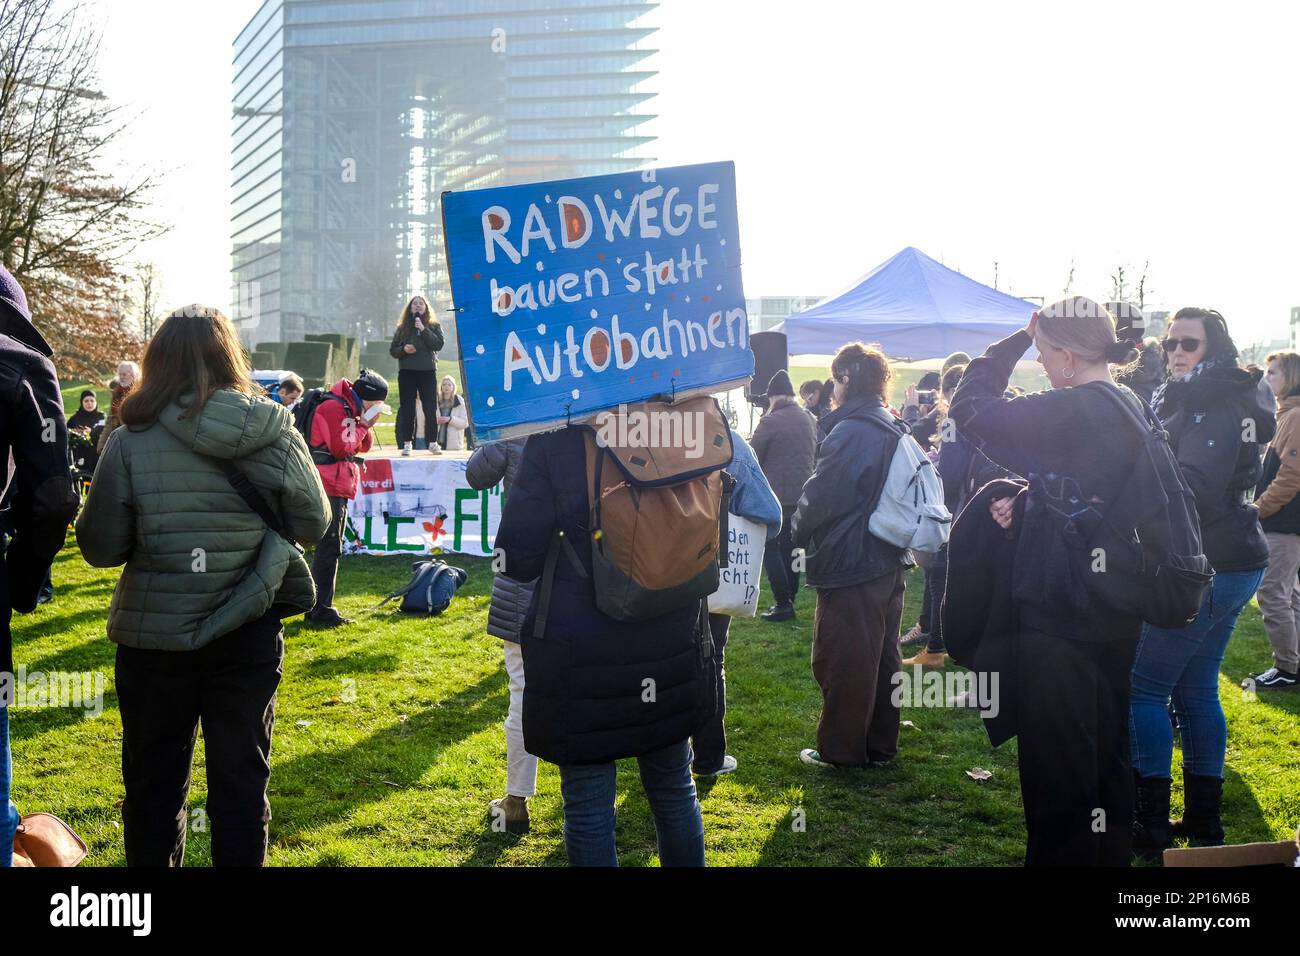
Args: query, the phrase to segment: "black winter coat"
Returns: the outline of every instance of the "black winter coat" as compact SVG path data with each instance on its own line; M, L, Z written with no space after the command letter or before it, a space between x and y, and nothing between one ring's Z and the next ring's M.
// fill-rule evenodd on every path
M996 464L1024 478L1058 476L1076 480L1083 494L1102 511L1122 493L1143 449L1146 433L1101 390L1117 387L1100 381L1070 388L1052 389L1013 398L1003 396L1015 364L1033 343L1023 329L994 344L967 366L948 412L962 433ZM1140 620L1097 605L1073 614L1069 572L1060 562L1044 560L1058 542L1048 538L1053 532L1045 523L1020 529L1015 566L1015 587L1021 624L1054 636L1091 641L1134 638L1140 628ZM1121 395L1137 410L1136 397L1120 388ZM1036 508L1034 514L1042 517L1044 509Z
M1026 482L997 479L981 487L952 525L948 546L947 581L940 613L945 647L954 661L974 671L998 675L997 714L984 718L984 726L994 747L1017 734L1015 699L1017 622L1012 593L1012 578L1018 528L1023 524ZM1003 530L989 513L990 502L1003 496L1016 498L1012 528Z
M10 502L2 523L15 531L6 551L0 554L0 673L12 673L11 611L32 612L53 560L64 543L69 523L75 515L78 499L69 467L67 433L62 398L51 357L52 351L37 329L21 316L11 314L0 303L0 461L12 462L3 496Z
M807 584L815 588L842 588L872 580L913 564L909 552L873 536L867 524L884 482L896 443L884 429L866 419L873 418L885 422L900 435L907 433L908 426L890 414L877 399L861 398L848 402L821 421L826 434L818 449L815 470L805 485L790 525L794 546L806 549Z
M643 755L686 740L701 720L713 713L716 700L706 689L706 664L711 668L712 643L701 602L644 622L618 622L597 610L593 588L585 449L581 429L573 427L529 438L495 538L505 557L505 575L524 583L541 577L549 545L561 531L575 550L580 569L562 555L556 564L543 637L533 635L542 588L538 585L522 628L521 643L527 676L523 705L523 728L527 752L557 764L587 764Z
M1257 386L1262 374L1235 367L1209 368L1188 382L1172 381L1167 385L1159 408L1154 409L1169 435L1172 448L1195 499L1201 530L1203 551L1213 568L1220 572L1248 571L1268 566L1268 548L1255 505L1246 500L1262 476L1260 444L1271 442L1277 426L1273 412L1263 405Z

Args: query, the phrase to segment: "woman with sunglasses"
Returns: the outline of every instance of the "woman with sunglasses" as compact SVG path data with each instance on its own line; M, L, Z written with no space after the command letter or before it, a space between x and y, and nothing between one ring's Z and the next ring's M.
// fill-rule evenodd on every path
M1257 387L1262 374L1237 367L1238 354L1220 312L1188 307L1176 312L1163 342L1169 377L1152 395L1152 406L1164 427L1195 501L1201 528L1203 551L1217 573L1194 622L1174 630L1145 625L1134 663L1130 712L1131 747L1136 785L1134 850L1149 861L1157 863L1174 836L1198 843L1217 846L1225 840L1219 813L1226 746L1226 723L1219 696L1218 673L1239 614L1260 585L1270 554L1256 507L1246 500L1261 476L1260 442L1269 442L1275 431L1274 413L1264 405ZM1178 822L1169 822L1173 733L1168 709L1171 699L1183 750L1184 817Z

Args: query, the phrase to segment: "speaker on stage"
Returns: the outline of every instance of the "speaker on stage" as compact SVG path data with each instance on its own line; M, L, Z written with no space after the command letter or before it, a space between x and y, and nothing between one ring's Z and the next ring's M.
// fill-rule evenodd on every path
M766 390L772 376L779 370L788 370L787 337L783 332L768 331L749 334L750 346L755 358L755 368L753 378L746 390L746 398L753 404L766 407Z

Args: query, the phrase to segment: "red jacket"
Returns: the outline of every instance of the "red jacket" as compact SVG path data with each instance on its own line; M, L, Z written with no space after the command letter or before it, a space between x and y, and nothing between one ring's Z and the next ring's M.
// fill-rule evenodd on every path
M347 410L341 402L330 399L322 401L317 407L312 418L310 447L314 448L326 448L334 458L346 458L366 452L371 448L373 436L368 423L360 417L362 403L356 396L349 381L342 379L330 389L331 394L342 397L347 404ZM327 496L351 499L357 494L360 478L360 466L347 460L329 464L317 464ZM345 421L353 419L354 427L345 428Z

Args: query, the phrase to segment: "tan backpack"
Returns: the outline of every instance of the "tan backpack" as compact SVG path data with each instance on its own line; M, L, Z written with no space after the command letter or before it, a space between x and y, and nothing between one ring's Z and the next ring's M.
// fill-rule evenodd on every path
M645 401L600 414L584 431L594 593L598 610L619 621L643 621L707 598L719 585L719 568L726 565L727 510L734 480L722 470L732 461L733 451L730 428L715 398L702 396L673 404ZM534 635L543 636L554 565L561 551L585 578L585 572L569 542L560 533L551 544L542 578Z

